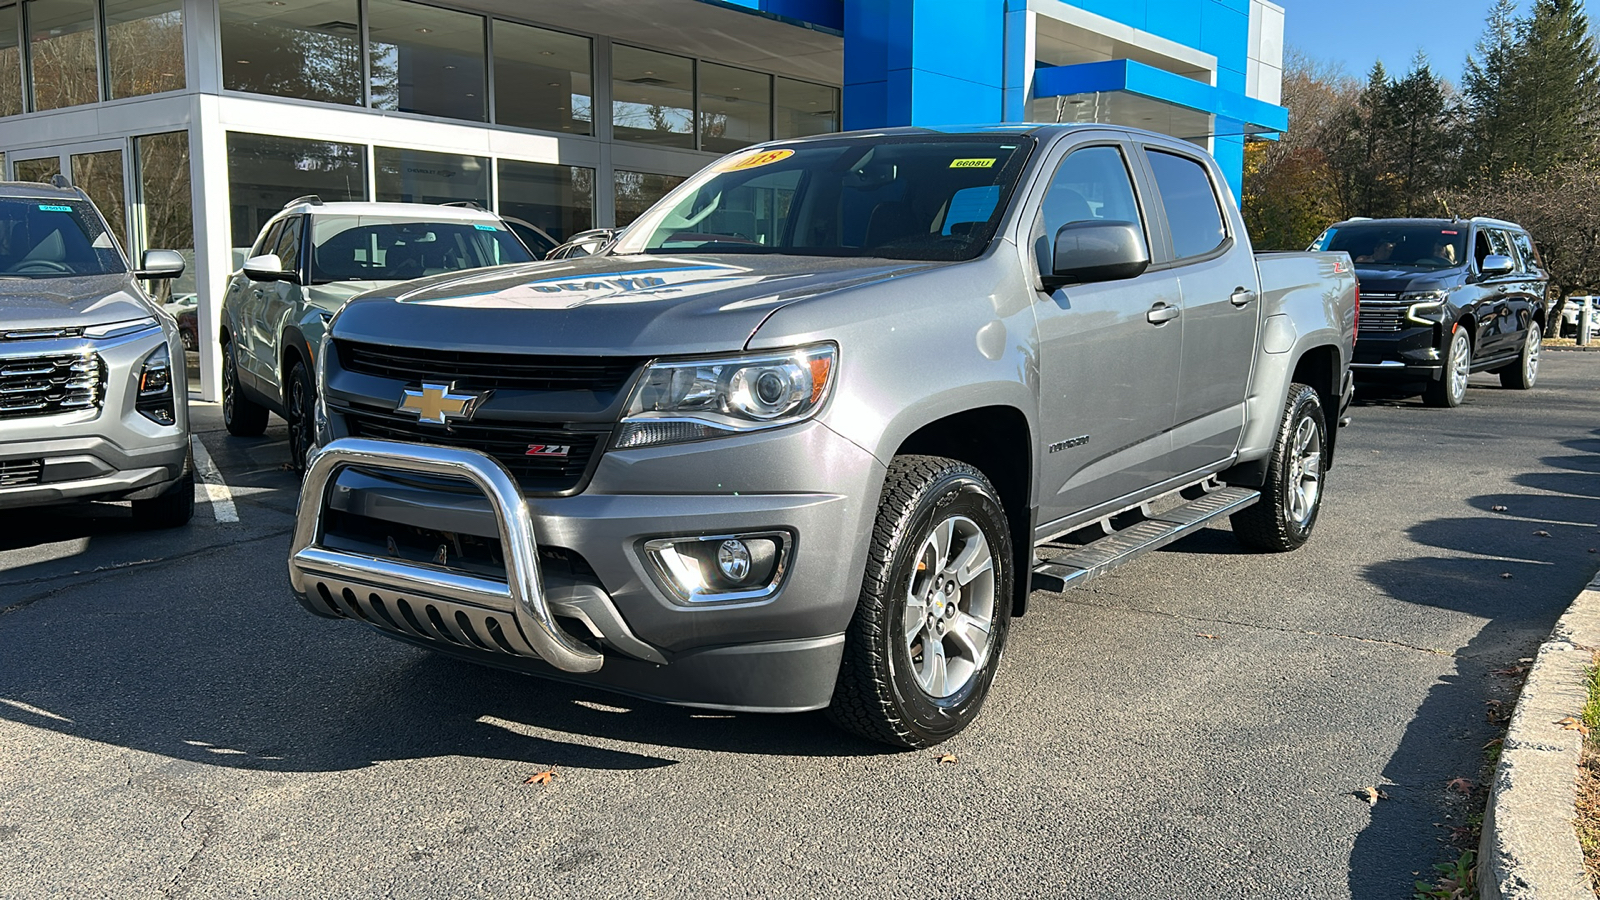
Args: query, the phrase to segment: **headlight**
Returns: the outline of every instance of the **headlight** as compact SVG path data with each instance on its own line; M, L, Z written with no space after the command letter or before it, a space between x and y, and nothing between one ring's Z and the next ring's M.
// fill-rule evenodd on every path
M809 418L821 407L830 389L838 348L823 344L789 350L715 358L658 361L649 366L635 388L613 446L619 450L696 440L791 424Z
M84 336L93 339L103 339L123 336L152 328L159 327L156 319L152 317L145 317L136 319L85 327L83 331Z
M157 424L169 426L175 424L175 406L170 359L167 347L165 342L145 357L138 378L136 408L138 412Z
M1443 290L1426 291L1401 294L1401 301L1412 304L1407 308L1406 319L1417 324L1430 325L1441 324L1445 317L1445 306L1449 293Z

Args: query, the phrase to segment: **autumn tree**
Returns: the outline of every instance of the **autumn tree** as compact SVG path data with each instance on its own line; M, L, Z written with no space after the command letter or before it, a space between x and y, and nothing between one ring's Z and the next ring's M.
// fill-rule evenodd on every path
M1311 59L1304 53L1291 49L1286 56L1282 85L1282 103L1289 111L1290 128L1276 140L1252 141L1245 146L1242 211L1254 244L1260 249L1303 249L1330 223L1343 217L1323 145L1328 132L1354 101L1359 86L1336 66Z

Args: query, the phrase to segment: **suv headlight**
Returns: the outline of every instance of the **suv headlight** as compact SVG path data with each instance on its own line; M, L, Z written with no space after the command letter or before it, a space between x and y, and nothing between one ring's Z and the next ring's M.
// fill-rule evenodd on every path
M1445 304L1449 295L1449 291L1439 290L1403 293L1400 300L1412 304L1407 308L1406 319L1416 324L1429 325L1442 324L1445 318Z
M135 405L138 412L147 418L161 425L168 426L175 424L175 405L170 358L167 346L164 342L145 357L138 377L136 401Z
M631 449L690 441L793 424L813 416L828 396L836 366L837 348L829 343L787 350L695 359L657 361L648 366L629 400L622 424L613 442L614 449Z

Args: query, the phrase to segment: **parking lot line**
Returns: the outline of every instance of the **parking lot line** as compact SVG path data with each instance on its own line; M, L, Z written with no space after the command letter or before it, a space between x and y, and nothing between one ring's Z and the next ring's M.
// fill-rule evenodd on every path
M230 490L206 449L199 435L191 435L195 468L202 481L196 486L203 488L205 498L211 507L216 522L238 522L239 518Z

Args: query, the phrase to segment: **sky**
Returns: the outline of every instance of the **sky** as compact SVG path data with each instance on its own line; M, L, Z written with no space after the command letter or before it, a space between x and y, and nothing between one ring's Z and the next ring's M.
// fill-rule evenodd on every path
M1349 75L1363 78L1379 58L1392 76L1404 75L1418 49L1424 50L1434 71L1458 86L1467 56L1483 33L1485 17L1495 0L1297 0L1277 0L1285 9L1285 48L1296 48L1316 59L1341 63ZM1519 0L1519 14L1525 13L1531 0Z

